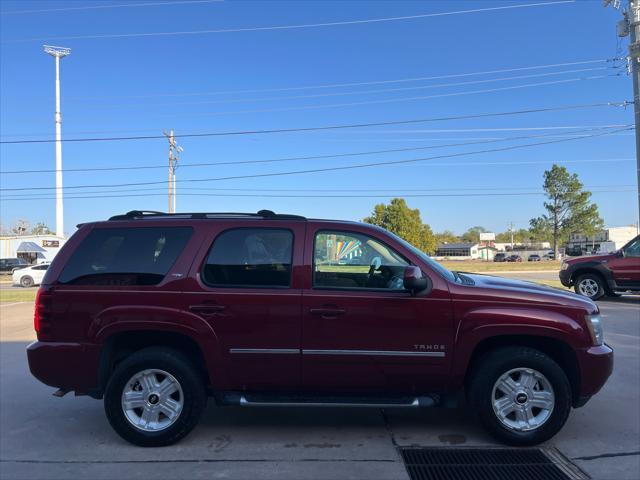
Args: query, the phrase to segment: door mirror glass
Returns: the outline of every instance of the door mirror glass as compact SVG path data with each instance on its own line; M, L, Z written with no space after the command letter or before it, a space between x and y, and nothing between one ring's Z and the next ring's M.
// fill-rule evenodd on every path
M431 282L429 278L423 274L420 268L416 266L406 266L404 273L404 278L403 283L405 289L410 291L414 295L424 292L430 289L431 285Z

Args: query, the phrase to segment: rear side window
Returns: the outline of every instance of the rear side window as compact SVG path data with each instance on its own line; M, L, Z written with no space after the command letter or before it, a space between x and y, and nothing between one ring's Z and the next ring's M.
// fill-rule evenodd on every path
M105 229L94 229L81 243L65 266L57 282L65 284L90 285L154 285L160 283L184 248L192 233L191 227L150 228L143 227L139 228Z
M225 231L215 239L202 270L202 278L204 283L210 286L225 287L290 287L293 245L293 234L290 230L269 228L240 228Z

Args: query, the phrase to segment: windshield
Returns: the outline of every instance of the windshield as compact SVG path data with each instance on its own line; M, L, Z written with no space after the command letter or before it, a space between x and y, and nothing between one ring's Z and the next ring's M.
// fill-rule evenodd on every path
M419 257L433 269L441 275L448 280L455 282L459 281L457 276L452 272L447 269L424 252L398 236L393 233L386 231L391 235L400 243Z

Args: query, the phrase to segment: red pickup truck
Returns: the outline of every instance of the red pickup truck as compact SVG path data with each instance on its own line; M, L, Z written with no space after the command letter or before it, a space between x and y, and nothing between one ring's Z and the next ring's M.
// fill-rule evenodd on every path
M264 406L366 406L379 408L453 406L462 394L488 431L506 444L529 445L548 440L563 426L572 407L579 407L599 391L613 370L613 352L604 342L598 307L588 298L528 282L448 271L421 251L381 228L354 222L315 220L263 210L255 214L218 213L170 214L134 211L100 222L80 225L50 266L37 296L34 321L38 339L26 349L32 374L62 395L70 391L102 399L111 426L126 440L142 446L169 445L186 435L196 424L210 396L219 405Z
M640 236L637 236L614 253L589 256L584 256L573 258L563 261L559 275L562 284L568 287L574 287L576 293L596 300L604 296L618 296L619 292L632 291L640 291Z

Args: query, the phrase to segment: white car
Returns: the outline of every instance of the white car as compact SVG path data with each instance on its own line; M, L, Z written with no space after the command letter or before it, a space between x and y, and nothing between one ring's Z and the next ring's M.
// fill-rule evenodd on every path
M22 286L23 287L30 287L36 285L40 285L49 266L49 263L40 264L31 266L14 271L12 275L13 284Z

